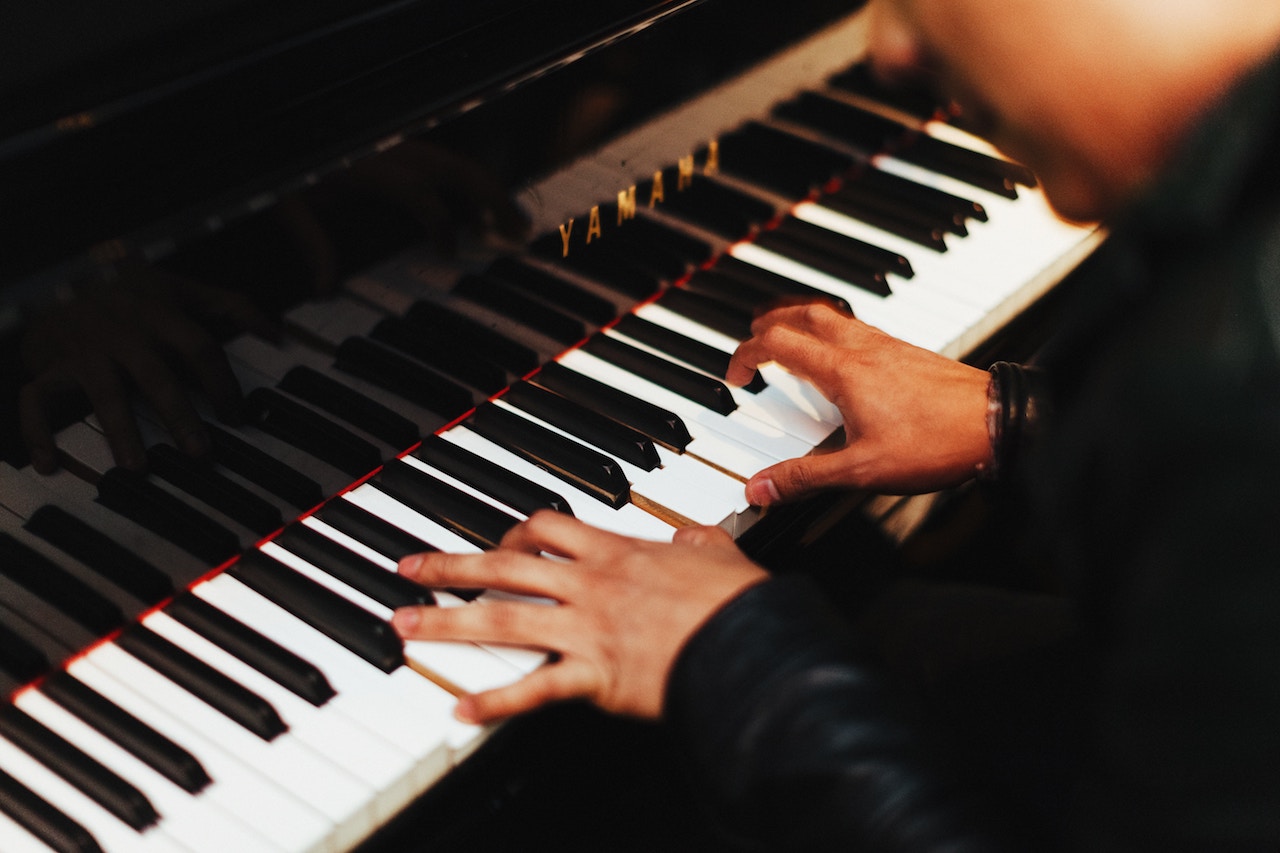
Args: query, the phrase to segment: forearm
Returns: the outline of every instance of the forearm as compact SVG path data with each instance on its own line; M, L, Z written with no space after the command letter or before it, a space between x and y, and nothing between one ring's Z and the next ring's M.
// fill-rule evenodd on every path
M919 741L874 675L858 663L840 621L812 586L797 578L783 578L752 588L729 604L694 636L676 663L668 690L667 717L688 746L704 786L726 825L764 849L825 850L837 847L881 851L973 851L997 849L994 841L972 828L965 808L927 761Z

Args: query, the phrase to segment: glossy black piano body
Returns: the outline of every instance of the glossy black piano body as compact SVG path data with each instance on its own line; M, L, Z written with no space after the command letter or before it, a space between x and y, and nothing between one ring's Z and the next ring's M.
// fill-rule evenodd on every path
M115 26L98 38L66 39L67 61L9 61L0 90L16 107L0 120L0 266L4 393L0 506L11 554L53 528L65 554L77 521L109 539L162 538L143 559L164 562L158 593L131 575L126 598L163 609L190 620L201 602L167 605L169 593L248 552L227 574L269 588L277 571L258 557L258 540L286 527L272 544L347 566L354 585L360 570L293 519L311 511L331 532L372 506L454 500L415 467L419 461L449 473L462 446L478 450L512 429L514 415L485 400L514 382L508 401L553 420L563 401L624 405L581 379L600 357L599 385L621 364L639 373L644 349L678 346L684 374L661 367L662 390L686 382L700 395L724 350L675 341L692 328L726 341L766 296L822 293L823 276L771 273L757 250L804 258L860 285L848 295L871 313L907 270L867 269L866 225L892 222L893 238L934 253L943 238L906 212L852 187L823 206L793 207L833 178L868 166L848 153L863 141L813 146L811 138L832 132L823 103L782 119L808 128L786 141L771 135L767 105L671 133L685 104L713 100L765 61L837 26L821 47L856 58L858 25L844 25L851 3L817 2L794 8L704 0L503 3L326 3L264 12L259 4L211 3L192 21ZM138 264L153 265L253 297L286 320L290 342L282 351L226 333L249 394L250 432L308 478L275 471L268 486L243 472L270 467L228 434L218 433L218 479L203 479L151 429L150 478L115 470L85 406L63 412L65 462L83 481L84 512L64 493L53 511L30 494L14 405L23 376L17 356L27 313L62 299L73 286L109 281ZM653 735L571 709L506 728L366 846L398 850L410 839L462 845L486 818L520 812L521 793L554 777L547 765L638 760ZM434 170L474 169L519 201L533 221L532 238L489 267L499 249L463 238L460 261L425 241L423 220L369 189L368 177L409 151ZM876 542L848 517L861 498L841 496L758 520L745 506L711 510L754 556L780 570ZM699 506L658 506L669 492L634 475L616 494L607 480L577 479L574 488L672 523L698 519ZM299 204L324 230L341 287L335 301L312 301L315 266L284 223ZM1030 301L1005 295L984 310L981 332L951 330L932 318L917 328L934 346L964 356ZM511 516L467 508L467 521L441 522L470 547L490 544ZM536 328L529 353L477 319L498 316ZM176 518L158 519L134 502L158 489L187 505ZM735 487L752 461L712 457L717 485ZM394 460L424 437L465 417L466 437L424 443L408 463ZM479 342L494 356L494 372L449 354ZM455 218L470 208L448 180L434 200ZM60 668L55 659L3 677L8 689ZM517 455L494 457L513 471L543 453L532 434ZM130 655L159 654L149 634L125 630ZM576 809L615 808L623 801L594 789ZM37 21L10 33L38 46L51 25ZM1085 238L1074 233L1035 267L1051 267ZM617 208L658 198L655 212L624 221ZM516 382L567 349L579 351L532 382ZM6 588L25 597L0 603L16 613L33 595L9 574ZM635 244L648 261L675 257L675 267L635 268ZM382 556L407 546L394 531L381 530ZM677 283L673 294L633 315L630 308ZM740 251L734 246L764 223L778 226ZM518 498L535 507L546 489L525 484ZM334 495L377 471L375 482L343 499ZM902 178L876 164L880 183L901 190ZM473 486L490 474L472 460L464 466ZM645 453L667 453L682 440L667 436ZM815 64L813 86L843 67ZM841 210L862 218L835 237ZM619 773L657 770L653 755ZM606 341L596 330L629 313ZM601 773L578 773L581 796ZM374 582L369 596L405 594ZM480 312L449 313L455 297ZM576 734L582 739L562 748L548 741ZM712 274L689 278L716 256ZM806 71L803 51L790 64ZM94 563L81 552L67 562Z

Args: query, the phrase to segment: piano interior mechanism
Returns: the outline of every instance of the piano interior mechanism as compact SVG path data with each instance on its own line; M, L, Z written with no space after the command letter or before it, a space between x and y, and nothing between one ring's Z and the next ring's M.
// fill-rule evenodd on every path
M7 851L336 851L376 845L384 827L520 733L518 721L495 732L452 720L453 694L512 680L544 661L534 650L398 642L385 620L403 602L483 608L482 591L426 591L398 581L394 561L414 551L486 549L527 513L549 506L626 534L665 540L678 524L721 524L767 561L811 517L759 516L742 499L743 479L768 463L813 451L840 428L831 406L785 372L767 367L748 389L727 389L718 379L754 311L779 299L828 299L907 341L963 359L1027 315L1100 238L1094 230L1056 221L1029 176L917 95L884 93L859 62L866 21L850 4L819 2L782 7L711 0L603 0L551 3L336 0L304 4L210 1L173 7L131 2L108 13L60 2L19 13L0 50L0 198L4 412L0 502L0 845ZM243 417L221 420L198 390L190 396L211 435L201 458L181 451L139 382L122 383L145 450L145 472L118 464L86 395L28 395L56 434L57 473L35 473L23 442L20 389L45 367L50 338L78 328L86 350L114 335L109 305L182 307L218 340L245 395ZM253 301L280 333L261 337L210 311L210 293ZM171 325L160 358L184 343Z

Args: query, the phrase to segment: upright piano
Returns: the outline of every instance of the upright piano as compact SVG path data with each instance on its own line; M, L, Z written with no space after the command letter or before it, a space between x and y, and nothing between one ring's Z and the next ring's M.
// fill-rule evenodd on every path
M1027 315L1100 238L1095 230L1057 221L1026 171L963 130L929 98L885 91L862 64L866 17L849 3L758 4L712 0L599 0L551 3L415 0L153 4L135 1L106 10L59 2L20 12L0 40L0 323L5 397L0 490L0 843L5 851L337 851L372 847L422 802L490 801L493 792L446 794L463 779L490 781L490 754L523 736L518 723L494 731L452 719L454 695L511 681L546 661L539 650L399 642L385 620L403 603L483 608L492 592L418 589L393 573L397 558L416 551L488 549L518 520L546 506L632 536L665 539L682 524L720 524L766 564L786 554L814 521L829 529L850 502L763 517L744 502L742 482L765 464L819 450L841 427L832 405L773 365L743 390L718 381L754 313L780 300L827 300L912 343L963 359ZM56 433L60 469L37 474L25 451L19 402L50 319L112 291L183 307L217 339L245 395L241 418L218 419L197 387L190 398L208 422L210 450L198 458L182 452L141 389L121 382L146 451L145 469L120 465L85 394L37 400ZM246 297L279 322L279 335L260 337L207 308ZM157 344L167 360L182 341Z

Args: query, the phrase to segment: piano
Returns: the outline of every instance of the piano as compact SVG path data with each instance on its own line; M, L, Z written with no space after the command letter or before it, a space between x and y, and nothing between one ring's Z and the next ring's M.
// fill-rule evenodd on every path
M492 592L419 589L394 575L395 560L413 551L487 549L518 519L547 506L633 536L664 539L683 524L721 524L766 565L793 546L804 524L829 529L867 496L762 516L742 499L743 480L767 463L816 450L840 433L834 407L775 366L744 390L717 381L754 311L782 299L826 299L909 341L965 359L1029 316L1102 237L1096 229L1057 221L1026 171L969 134L928 98L883 91L860 62L866 15L826 1L785 9L713 0L602 0L545 4L337 1L300 5L208 2L169 12L32 14L11 27L0 87L13 110L0 119L0 311L6 396L0 498L0 839L5 851L371 851L421 802L493 795L445 793L521 732L520 721L489 730L451 719L454 695L513 680L545 661L538 650L398 642L385 619L405 602L483 608ZM157 412L133 402L148 464L144 473L117 465L97 415L85 404L57 407L58 472L36 474L24 452L16 406L33 319L95 288L125 287L140 267L251 295L282 321L274 340L214 324L246 401L243 421L222 423L196 393L213 448L198 460L178 450ZM502 223L510 202L528 222L519 237L492 227L454 234L457 222Z

